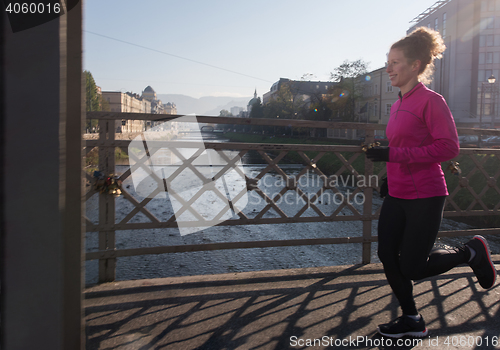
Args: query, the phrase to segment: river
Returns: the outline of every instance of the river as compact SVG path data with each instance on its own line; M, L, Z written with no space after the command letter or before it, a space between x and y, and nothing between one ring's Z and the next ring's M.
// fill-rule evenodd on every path
M117 259L116 272L117 280L124 280L206 274L213 274L237 272L337 265L348 265L361 263L362 244L340 244L308 246L242 249L126 257ZM116 232L116 249L174 245L201 244L201 243L296 239L334 237L356 237L362 235L362 223L357 221L337 222L250 225L242 226L217 226L186 234L177 229L129 230ZM172 203L164 195L155 197L146 207L161 220L167 220L173 213ZM258 154L249 153L242 160L240 167L249 177L255 177L267 166ZM273 172L265 175L259 182L259 187L270 196L280 191L284 185L283 180L277 173ZM256 217L263 205L262 200L253 192L249 192L242 212L249 217ZM305 205L293 194L284 199L279 206L288 216L295 213ZM316 193L322 184L317 175L308 173L302 180L301 189L308 194ZM121 195L116 200L116 213L117 223L121 220L133 209L133 205ZM98 221L98 194L87 200L86 215L93 223ZM98 261L86 261L86 284L97 283ZM328 197L316 205L326 214L330 214L336 209L335 198ZM86 251L95 251L98 247L98 233L89 231L86 235ZM470 228L466 224L444 219L440 230L456 230ZM302 170L302 165L286 164L281 167L288 176L295 176ZM216 134L203 134L203 142L223 142L227 141ZM134 197L141 198L135 190L134 184L130 177L122 184ZM129 222L150 222L142 213L132 218ZM371 256L373 262L378 262L377 243L373 243ZM338 188L343 193L352 192L355 188L347 184ZM130 165L116 165L116 171L119 175L128 169ZM374 195L374 210L382 204L382 199ZM443 241L438 244L458 243L462 238ZM377 220L372 225L372 234L377 235ZM353 202L353 206L362 212L362 203ZM184 140L202 141L191 135ZM339 215L351 215L349 209L345 209ZM263 217L277 216L272 210ZM232 183L232 177L228 176L225 183Z

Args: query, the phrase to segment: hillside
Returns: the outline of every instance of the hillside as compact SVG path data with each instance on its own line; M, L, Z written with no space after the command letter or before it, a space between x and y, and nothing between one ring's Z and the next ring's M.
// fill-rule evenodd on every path
M194 98L186 95L176 94L157 94L157 98L165 104L169 102L175 103L178 114L214 115L219 115L221 109L230 110L231 107L237 106L246 109L248 102L252 97L217 97L209 96L198 98Z

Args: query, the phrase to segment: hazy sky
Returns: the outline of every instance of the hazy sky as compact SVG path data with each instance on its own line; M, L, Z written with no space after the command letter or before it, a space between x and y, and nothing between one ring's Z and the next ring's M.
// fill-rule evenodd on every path
M142 92L148 84L161 94L185 94L193 97L210 96L251 96L256 88L260 97L280 78L300 79L306 73L314 74L313 80L328 80L331 71L345 60L362 59L369 63L369 70L383 67L389 46L404 35L412 19L434 4L436 0L353 0L349 1L325 0L255 0L251 1L221 0L144 0L140 1L120 0L85 0L84 5L84 69L89 70L103 90Z

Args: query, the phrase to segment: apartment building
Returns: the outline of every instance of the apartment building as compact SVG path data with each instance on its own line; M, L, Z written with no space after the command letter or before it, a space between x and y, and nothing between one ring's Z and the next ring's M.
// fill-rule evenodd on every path
M443 95L447 102L458 126L478 127L482 119L482 127L490 127L494 121L493 116L498 116L498 93L500 65L500 0L447 0L437 2L431 7L416 17L408 31L408 33L421 26L426 26L439 31L443 37L447 48L442 59L436 62L433 82L430 88ZM491 84L487 81L492 75L496 78L496 82Z
M172 114L176 115L177 113L177 109L175 103L167 102L167 103L163 105L164 109L164 113L167 114Z
M500 109L499 91L500 65L500 0L441 0L414 18L407 34L422 26L431 28L440 32L447 47L442 59L436 60L433 80L429 87L440 94L445 98L458 126L471 127L479 127L481 121L484 128L492 127L495 120L499 121L498 113ZM373 71L361 78L365 86L362 99L358 105L360 114L367 114L368 121L387 124L391 106L397 98L399 89L392 87L384 67ZM487 81L493 75L497 81L492 84Z
M363 97L357 102L358 120L362 122L372 123L387 124L389 119L391 106L397 100L399 89L392 86L391 82L384 66L358 78L361 86Z
M287 85L290 89L294 100L301 97L306 104L314 96L320 96L327 95L330 89L338 84L334 82L311 81L293 80L285 78L280 78L279 81L275 82L271 87L270 91L265 93L263 96L263 104L266 104L273 99L283 85Z
M151 113L151 102L134 93L129 92L125 93L112 91L103 91L102 94L103 98L108 102L111 112L132 113ZM140 132L145 130L145 122L141 120L125 120L116 122L116 132Z

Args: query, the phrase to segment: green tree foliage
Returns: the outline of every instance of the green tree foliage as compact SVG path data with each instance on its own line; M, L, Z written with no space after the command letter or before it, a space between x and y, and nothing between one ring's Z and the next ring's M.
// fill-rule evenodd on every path
M263 106L259 97L256 102L255 102L251 105L251 109L249 117L252 118L264 118L264 111Z
M356 78L367 73L368 64L362 60L351 61L345 60L341 65L335 68L331 74L331 80L335 82L340 82L344 79L352 78Z
M219 117L231 117L232 115L228 110L224 109L220 111Z
M302 97L298 97L292 93L291 86L288 84L282 84L276 94L265 106L263 112L264 118L275 119L300 119L304 118L304 101ZM279 134L286 133L290 133L290 128L284 127L267 127L267 132Z
M101 95L97 93L97 87L94 79L92 75L89 71L82 71L85 79L85 101L86 111L94 111L109 110L109 106L108 102L103 100ZM85 124L86 130L88 132L93 132L97 131L98 120L87 120Z
M97 87L94 79L92 75L88 70L83 72L85 79L85 85L86 107L86 111L100 111L101 109L100 99L97 91Z
M291 87L287 84L282 84L280 88L275 96L266 106L264 113L264 118L271 118L296 119L298 118L300 109L303 107L303 98L294 96L291 90Z
M334 69L330 76L333 81L338 83L336 87L330 91L332 98L329 106L333 113L333 118L347 121L355 121L356 117L356 113L355 109L356 103L362 96L362 85L359 78L367 73L368 64L362 60L350 61L346 60L339 66Z

